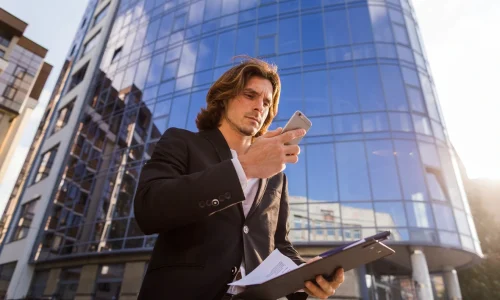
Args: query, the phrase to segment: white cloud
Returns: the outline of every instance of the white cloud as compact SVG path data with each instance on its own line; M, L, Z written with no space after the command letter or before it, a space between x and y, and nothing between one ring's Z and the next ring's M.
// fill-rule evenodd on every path
M413 0L413 1L432 72L436 85L437 92L451 140L465 164L469 177L491 177L500 178L500 104L496 91L500 74L500 41L497 37L500 26L500 1L492 0L479 0L474 2L459 0Z

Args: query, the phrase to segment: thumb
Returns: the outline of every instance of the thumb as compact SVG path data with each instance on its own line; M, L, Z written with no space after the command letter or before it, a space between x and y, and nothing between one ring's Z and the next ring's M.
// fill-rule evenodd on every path
M277 136L282 133L282 129L283 128L279 127L274 130L268 131L263 135L262 136L262 137L267 138L269 138Z

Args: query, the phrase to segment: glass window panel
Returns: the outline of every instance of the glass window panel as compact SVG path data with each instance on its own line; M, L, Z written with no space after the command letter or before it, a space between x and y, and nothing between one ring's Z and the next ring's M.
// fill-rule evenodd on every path
M374 200L398 200L402 198L399 179L397 171L392 143L390 140L380 140L376 141L366 141L366 150L368 154L368 160L370 173L370 177Z
M240 1L240 10L243 10L256 7L258 3L258 0L248 0L246 1Z
M408 225L411 227L434 228L434 221L432 213L429 204L422 202L417 202L411 201L413 202L406 202L406 208L408 219Z
M171 80L166 82L165 82L160 85L158 91L158 96L162 96L173 92L175 81L176 80Z
M450 207L446 205L436 204L432 204L435 216L439 216L436 219L437 228L439 229L451 231L456 231L456 226L452 211Z
M409 47L409 42L405 27L400 25L394 24L393 23L393 28L396 41L396 42L401 44L408 45Z
M376 49L378 58L379 57L396 59L398 57L395 46L392 44L377 44L375 45Z
M159 116L168 115L170 110L171 104L171 100L168 100L164 101L160 101L156 103L153 116L155 117Z
M370 188L368 180L368 173L364 145L362 142L346 142L344 143L337 143L336 148L339 184L340 196L341 201L360 200L370 200Z
M312 126L307 135L310 137L317 135L329 135L333 134L332 122L332 118L330 117L311 117L310 119L314 126Z
M422 94L420 90L409 86L407 86L407 92L410 105L411 109L418 112L425 113L425 108Z
M188 21L188 25L190 26L192 25L201 23L203 19L203 16L205 8L205 1L198 1L198 2L191 4L189 12Z
M157 55L152 58L151 63L149 70L148 76L146 82L146 87L152 86L160 83L162 77L163 65L165 56L165 52Z
M386 7L380 6L369 6L371 21L373 29L374 40L377 41L389 42L393 42L393 38L392 33L388 12Z
M216 20L210 21L209 22L205 21L202 26L202 32L205 33L215 31L218 27L219 20L217 18Z
M407 225L404 208L402 202L378 202L374 204L375 208L375 214L378 228L381 226L386 227L406 227Z
M381 65L380 68L383 86L385 92L388 109L391 110L408 111L408 105L406 99L405 90L403 81L399 67L386 65Z
M389 115L391 127L392 132L393 131L405 131L409 132L413 131L413 128L412 121L409 114L405 113L394 113L390 112Z
M432 125L432 128L434 132L435 137L443 141L447 140L446 139L444 133L443 128L440 124L435 121L431 121Z
M288 180L288 185L289 201L292 203L304 203L307 201L307 197L306 193L307 189L306 184L306 174L305 159L299 159L296 164L289 164L286 166L285 173ZM302 146L300 155L303 157L307 157L307 149Z
M327 46L350 45L350 37L348 24L347 19L347 10L342 9L329 12L325 12L325 17L326 43Z
M430 192L432 200L445 201L446 197L444 193L443 188L441 184L441 180L439 180L437 176L441 175L439 174L441 173L431 172L430 170L426 170L427 180L428 185Z
M323 20L321 13L316 14L308 15L302 15L302 21L301 19L302 29L302 46L304 50L309 49L319 48L323 48L324 46Z
M398 23L403 24L405 23L404 20L402 12L401 12L398 10L393 9L389 9L389 13L392 21ZM398 1L400 0L396 0Z
M432 135L432 133L428 118L420 115L412 114L415 130L416 132L422 134L428 135Z
M289 217L288 221L291 227L291 229L307 229L309 225L308 210L308 205L304 204L291 204L290 206L290 210Z
M239 22L240 24L246 22L257 19L256 18L256 9L250 9L252 10L245 11L241 11L239 14ZM247 3L247 1L241 2L242 6L244 4L242 3Z
M145 60L141 61L138 65L135 78L134 79L134 84L141 90L143 90L145 85L149 67L150 62L150 58Z
M189 76L182 77L177 79L175 89L176 91L186 89L192 87L193 81L193 75L187 75Z
M441 244L451 245L453 246L460 247L460 242L458 234L454 233L439 231L439 236Z
M277 117L280 119L288 119L297 110L303 110L302 99L302 95L303 91L302 86L301 74L294 74L292 75L287 75L281 76L281 80L282 88L280 98L280 103Z
M428 199L425 182L416 142L410 141L395 140L394 142L398 164L400 177L404 193L405 200L426 200Z
M160 25L160 20L158 19L150 23L146 34L146 38L144 44L145 45L155 41L157 37Z
M469 236L460 235L460 238L463 248L473 251L474 251L474 244L472 238L468 237Z
M438 239L437 234L435 230L412 229L411 229L409 230L410 236L410 240L416 242L436 244L438 243Z
M352 42L356 44L359 43L369 42L373 41L371 24L369 10L368 12L368 7L364 6L366 7L350 8L348 9L349 15L349 23L351 28L351 32Z
M209 71L206 71L195 73L193 81L193 86L196 86L210 83L212 82L213 72L212 70L207 70Z
M180 60L179 69L177 75L179 77L193 73L195 69L196 59L198 47L198 43L197 42L193 42L193 43L184 44L182 51L182 56Z
M221 12L221 0L210 0L210 5L207 5L205 11L205 20L208 20L219 17Z
M178 97L173 100L172 105L171 111L170 115L169 126L170 127L184 128L186 125L186 119L188 114L189 100L189 95L185 95L185 96Z
M402 69L403 77L406 84L409 84L418 87L420 86L418 76L418 74L416 70L405 67L400 68Z
M278 58L278 65L280 69L283 69L295 67L300 67L301 65L301 54L299 53L294 53L292 54L280 55Z
M272 21L270 22L260 23L258 26L258 35L260 36L273 35L277 33L277 25L278 25L276 21Z
M434 144L425 143L423 142L419 142L419 146L421 157L422 155L422 160L425 165L430 166L436 168L440 168L440 166L438 154L436 148Z
M385 110L385 101L384 97L381 83L379 70L377 66L365 66L361 67L357 67L356 72L359 90L358 88L360 103L362 111L370 111Z
M307 72L303 74L304 85L308 87L304 91L305 109L304 113L309 116L329 114L331 113L330 107L330 103L328 95L328 80L326 71L320 71L316 72Z
M276 36L274 35L272 36L260 37L259 40L259 53L257 53L261 56L264 55L268 55L275 54L276 52L275 45L276 47Z
M327 49L327 53L328 61L331 62L337 62L348 61L353 59L352 49L349 45L349 47L341 47L337 48Z
M191 99L189 109L188 120L188 124L186 129L196 132L198 131L197 127L196 126L196 118L202 107L206 107L207 106L206 101L206 97L207 91L203 91L196 92L191 94Z
M414 50L420 53L422 53L422 52L418 36L416 29L415 24L412 19L407 16L405 16L406 24L408 31L409 36L412 47Z
M359 114L355 114L353 115L343 115L335 116L334 119L334 132L337 134L343 134L347 133L362 132L361 119Z
M301 0L301 8L304 9L310 9L312 8L321 7L321 0Z
M221 17L220 23L220 27L224 27L233 25L237 23L238 21L238 16L237 14L233 14L233 15L226 16L222 18Z
M442 167L442 172L444 179L446 183L445 185L448 189L448 194L451 200L452 204L456 207L463 208L463 204L462 199L465 198L463 187L464 186L460 187L459 184L462 185L462 183L459 175L455 173L456 169L458 172L458 168L453 166L457 162L452 162L452 158L450 153L446 148L439 147L438 150ZM457 179L461 181L457 182Z
M297 0L292 0L290 1L284 2L280 2L279 7L280 14L282 14L288 12L297 11L299 8L299 1Z
M326 62L326 56L325 49L320 49L322 50L315 50L311 51L303 52L303 65L305 66L309 65L318 64L324 65Z
M222 0L222 15L236 13L238 10L239 1L229 0Z
M373 44L364 44L360 45L353 45L352 47L353 55L353 59L367 59L374 58L376 57L375 48Z
M197 71L209 69L214 66L214 60L216 41L216 37L210 37L201 40L200 43L197 58L196 66L195 70Z
M306 153L307 164L308 196L309 201L338 201L338 195L336 171L334 151L334 147L333 144L321 144L317 145L308 145Z
M472 234L468 225L468 221L466 216L464 212L460 210L454 209L456 221L458 227L458 231L462 234L464 234L469 236Z
M363 130L364 132L383 131L389 131L389 126L387 117L386 113L364 113L366 114L362 114Z
M398 242L409 241L409 233L407 229L395 228L386 228L378 226L377 229L378 232L385 231L391 231L391 235L390 235L388 240L391 241Z
M350 229L352 234L352 229L360 229L363 227L375 227L375 219L373 207L371 202L360 202L356 203L341 203L341 211L342 221L344 229Z
M153 126L152 124L153 130L152 128L151 138L153 138L160 137L155 135L157 134L161 135L166 131L167 127L168 116L167 116L165 117L164 117L153 120Z
M259 8L258 15L260 19L264 18L271 17L275 16L277 13L277 5L275 4L271 4L273 5L260 6Z
M186 21L186 16L185 14L174 17L174 21L173 30L174 32L179 30L184 29Z
M397 45L397 49L398 55L400 59L411 63L415 63L414 56L413 58L413 53L411 49L405 46Z
M437 108L437 106L432 87L429 78L425 75L419 73L420 77L420 81L422 85L422 90L423 90L427 108L429 115L431 118L439 121L440 120Z
M336 113L345 113L358 112L359 108L357 95L356 88L356 84L354 70L353 68L344 68L342 69L336 69L330 71L330 85L332 90L333 112Z
M234 55L235 46L236 30L231 30L231 31L220 34L218 40L218 45L217 50L218 48L216 59L216 66L226 65L231 63L231 60Z
M246 54L250 56L255 56L256 27L255 26L252 26L248 27L240 28L238 29L237 38L236 51L236 55L239 55Z
M175 60L165 64L165 65L163 69L162 81L174 79L175 78L178 71L179 60Z

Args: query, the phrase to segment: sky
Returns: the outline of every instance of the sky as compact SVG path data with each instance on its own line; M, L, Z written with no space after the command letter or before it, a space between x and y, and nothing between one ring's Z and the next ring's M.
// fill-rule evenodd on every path
M475 0L473 5L467 0L413 0L413 2L435 84L450 139L464 163L470 178L489 178L500 179L500 100L496 92L497 82L500 78L500 39L496 38L500 27L500 0ZM14 184L57 78L86 6L87 0L52 0L48 1L32 0L0 0L0 6L29 24L24 34L49 50L46 61L54 66L40 98L39 103L31 118L31 125L24 135L16 155L9 167L9 175L0 186L0 210L2 210Z

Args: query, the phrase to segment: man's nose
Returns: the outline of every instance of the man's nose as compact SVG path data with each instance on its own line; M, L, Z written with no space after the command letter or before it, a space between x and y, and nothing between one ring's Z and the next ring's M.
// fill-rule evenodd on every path
M263 112L264 108L264 99L258 99L260 100L256 101L256 106L255 104L254 110L256 110L260 112Z

